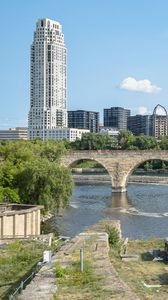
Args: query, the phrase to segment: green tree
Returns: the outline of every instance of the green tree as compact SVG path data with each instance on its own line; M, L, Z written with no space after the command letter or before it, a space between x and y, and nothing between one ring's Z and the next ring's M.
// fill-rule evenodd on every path
M161 138L159 143L160 149L164 150L168 150L168 137L166 136Z
M20 203L20 199L18 194L16 190L15 192L15 190L8 187L3 188L3 187L0 186L0 202L7 202L16 203Z
M39 140L32 141L2 142L0 144L0 201L5 201L38 204L43 204L46 210L56 207L57 211L60 207L64 207L68 202L69 197L71 194L73 185L70 171L66 168L60 165L60 159L61 155L65 154L67 150L67 146L64 141L49 141L43 142Z
M135 136L129 131L123 131L125 130L119 132L118 141L119 148L124 149L133 150L133 147L137 146L135 144L134 146L135 140Z
M24 170L17 175L16 180L16 186L23 203L44 205L45 210L57 210L57 211L61 208L65 207L72 192L73 187L73 183L70 171L66 168L55 163L52 163L46 159L41 159L26 163Z
M153 165L151 161L148 161L146 162L142 165L139 167L144 168L145 171L152 170L153 169Z
M78 140L74 142L71 144L73 149L80 150L95 150L116 149L118 144L117 139L115 139L107 135L103 135L94 133L88 133L83 135L81 140Z
M158 149L159 147L156 139L153 137L142 135L140 135L136 137L134 143L135 147L136 145L139 150L152 149Z

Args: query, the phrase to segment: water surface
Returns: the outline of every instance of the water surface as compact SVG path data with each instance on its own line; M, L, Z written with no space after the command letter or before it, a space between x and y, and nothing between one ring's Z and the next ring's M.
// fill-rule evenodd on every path
M81 232L87 227L105 218L120 220L121 222L122 233L123 237L128 237L131 239L141 239L155 237L164 237L168 236L168 185L140 184L129 184L127 193L118 194L112 193L110 181L109 183L101 182L97 183L81 183L75 184L75 188L69 206L63 211L61 216L52 218L52 228L56 230L56 227L61 235L73 236Z

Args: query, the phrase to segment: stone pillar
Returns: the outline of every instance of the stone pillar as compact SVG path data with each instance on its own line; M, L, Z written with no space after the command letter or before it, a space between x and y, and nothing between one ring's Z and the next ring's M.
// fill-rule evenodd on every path
M120 187L116 186L118 187L112 187L112 193L122 193L127 191L127 188L125 187Z
M111 177L112 189L112 193L122 193L127 191L125 178L125 174L123 172L123 166L118 163L115 163L110 169L109 173Z

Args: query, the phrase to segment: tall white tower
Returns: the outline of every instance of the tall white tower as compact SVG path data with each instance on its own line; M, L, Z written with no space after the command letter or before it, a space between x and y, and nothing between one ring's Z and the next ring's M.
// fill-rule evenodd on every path
M57 128L63 128L67 127L67 50L64 43L64 36L62 32L62 27L59 22L48 19L39 19L36 24L36 30L34 33L34 38L31 47L31 63L30 86L30 95L29 128L29 139L39 138L45 140L47 131Z

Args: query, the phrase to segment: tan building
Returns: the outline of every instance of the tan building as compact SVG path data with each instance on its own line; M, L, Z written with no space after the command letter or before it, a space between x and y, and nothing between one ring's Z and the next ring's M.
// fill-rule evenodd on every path
M0 239L7 238L27 238L27 237L40 235L40 210L44 207L42 206L29 205L15 204L9 204L3 203L1 204L0 205Z
M163 136L167 136L168 134L168 117L166 109L162 106L158 104L154 109L152 117L152 128L153 130L152 135L156 138L158 139Z
M17 127L15 128L10 128L7 130L0 130L0 139L3 140L13 140L11 141L18 140L22 140L20 139L27 140L28 138L28 129L25 127Z

